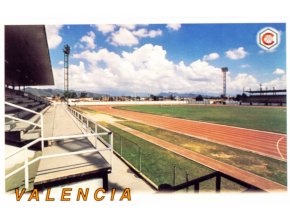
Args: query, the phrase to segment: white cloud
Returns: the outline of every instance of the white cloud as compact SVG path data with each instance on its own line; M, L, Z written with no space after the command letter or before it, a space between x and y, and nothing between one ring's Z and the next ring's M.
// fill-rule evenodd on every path
M222 80L220 68L216 68L201 60L194 61L190 65L186 65L182 62L175 64L166 58L166 50L164 50L162 46L147 44L131 52L123 52L121 55L111 52L106 49L101 49L96 52L90 51L85 51L73 56L77 59L89 61L88 73L82 76L89 77L85 86L99 89L99 91L113 89L119 93L130 92L143 92L154 93L156 94L162 91L187 92L197 92L206 91L212 93L220 93L222 90ZM100 67L99 62L105 63L105 67ZM80 89L83 85L81 84L75 85ZM98 84L97 86L92 84Z
M70 65L70 86L72 89L93 91L100 92L113 92L121 94L144 93L150 93L157 94L163 91L203 93L220 95L222 92L222 86L223 82L221 69L213 66L207 62L202 60L196 60L189 64L182 62L176 64L166 58L167 51L161 46L149 44L145 44L131 52L123 52L119 55L106 49L100 49L96 51L87 50L73 55L73 59L81 61L76 65ZM227 92L233 94L241 93L244 88L259 89L259 81L252 75L248 73L240 73L234 76L229 71L227 74ZM267 83L267 87L284 87L286 83L286 75L283 76ZM63 87L63 71L61 67L60 69L54 69L54 74L59 73L59 78L55 74L55 81L60 83L59 86Z
M70 64L69 69L70 69L69 76L69 88L72 89L76 89L81 90L85 89L86 86L82 85L86 83L86 82L90 83L86 75L86 71L84 63L81 61L80 60L79 65ZM64 75L63 68L52 68L53 73L54 77L55 84L55 88L62 89L63 89L64 85L64 81L63 77Z
M134 30L135 29L137 25L133 24L119 24L118 26L125 28L129 30Z
M62 25L47 25L45 26L47 38L49 48L52 49L53 49L57 48L60 43L62 42L62 38L59 34L59 32L62 27Z
M98 31L103 32L101 33L106 34L114 31L116 27L116 25L112 24L97 24L99 25L94 25L97 27Z
M204 56L203 59L205 61L209 61L218 59L220 56L218 53L211 53L209 54Z
M147 24L142 24L138 25L132 24L120 24L116 25L106 24L102 24L98 25L95 25L98 30L101 31L104 35L108 33L110 33L107 38L106 41L115 46L128 46L130 47L139 44L139 39L150 37L148 38L154 38L162 35L162 31L160 29L154 30L149 30L143 27L138 29L137 27L140 26L147 26Z
M74 49L80 48L81 49L85 49L85 47L82 43L78 42L74 45Z
M243 64L239 66L242 68L249 68L251 66L248 64Z
M156 36L160 36L162 35L162 31L160 29L156 30L152 30L148 31L148 30L144 28L140 28L142 29L139 29L135 31L133 31L133 34L138 37L141 38L149 37L151 38L155 38Z
M83 36L80 40L81 42L85 42L87 46L87 48L92 49L94 49L96 46L94 41L96 36L94 32L91 31L86 34L88 35Z
M278 68L273 72L273 74L278 75L282 75L286 74L286 71L282 69Z
M232 78L228 76L227 79L227 92L230 93L240 93L243 89L248 90L248 89L252 89L254 90L259 88L259 83L255 77L249 74L245 73L239 73L237 76L232 79Z
M286 79L286 74L282 75L282 76L265 83L263 83L263 87L267 87L268 89L272 89L274 86L276 90L277 89L284 89L288 88L285 86L287 86Z
M247 53L243 47L238 47L240 48L226 51L226 55L229 59L236 60L245 58L248 53L248 51Z
M117 32L112 33L112 34L109 40L110 40L112 45L119 46L128 46L130 47L139 43L138 37L137 39L132 32L125 28L121 27Z
M166 27L170 30L177 31L181 28L181 24L167 24Z

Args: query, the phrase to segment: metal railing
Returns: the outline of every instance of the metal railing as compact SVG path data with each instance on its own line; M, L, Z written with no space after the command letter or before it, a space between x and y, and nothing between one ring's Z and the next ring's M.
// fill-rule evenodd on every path
M96 131L88 134L72 135L66 136L48 137L44 138L43 118L43 114L39 113L23 107L7 102L4 103L7 105L12 106L41 116L41 124L34 123L26 120L8 115L5 115L5 117L27 123L41 128L41 137L29 143L15 151L11 153L5 157L5 161L24 150L24 165L20 167L6 175L5 174L5 179L7 179L24 169L25 181L25 188L28 189L29 187L29 166L34 163L42 159L52 158L66 156L71 155L91 153L110 150L110 159L109 163L112 167L113 142L113 133L109 130L102 126L94 122ZM94 149L87 150L74 152L70 152L58 154L42 156L38 157L30 162L28 156L28 149L32 146L41 141L41 152L44 148L44 141L49 141L65 139L73 139L78 138L91 137L92 136L95 138ZM97 138L108 148L101 149L97 149ZM106 136L104 135L109 135L109 142L105 141L101 136ZM102 134L97 132L98 127L103 130ZM87 119L87 125L89 121L87 117L82 116L82 119Z
M113 132L105 127L99 124L93 120L89 119L89 118L78 111L69 106L67 108L70 113L82 124L82 127L92 133L98 133L99 131L99 129L104 132L107 132L109 137L108 142L98 135L97 138L100 141L106 146L109 145L111 148L110 160L110 164L112 163L113 151Z
M106 146L111 148L110 160L110 164L112 163L113 151L113 132L103 126L99 124L93 120L90 119L86 116L78 111L74 109L70 106L67 107L67 108L70 113L82 124L82 127L92 133L98 133L99 129L109 134L107 134L109 137L108 142L103 139L100 135L97 135L96 139L97 139L103 143Z
M37 157L37 158L31 161L28 160L28 148L41 141L48 141L66 139L84 138L85 137L105 135L110 134L106 132L104 133L84 134L76 135L64 136L41 138L39 138L29 143L23 147L12 153L6 156L5 159L6 160L19 153L19 152L24 151L24 165L6 175L5 174L5 179L7 179L17 173L24 169L25 179L25 188L28 189L29 187L29 166L37 161L43 159L59 157L79 154L92 153L109 150L112 150L111 146L107 144L108 148L100 149L96 149L97 145L93 146L96 147L93 149L81 151L73 152L69 152L58 154L49 155Z
M158 191L165 192L173 192L185 189L188 193L189 187L193 186L194 188L194 192L199 194L200 190L200 185L201 183L215 178L215 191L220 193L221 189L221 178L224 178L241 186L247 189L244 191L264 191L259 188L243 181L218 171L215 171L215 172L208 174L192 180L188 182L188 175L187 177L187 181L184 183L177 185L171 186L173 185L167 184L163 184L159 185L158 190Z
M5 118L10 118L8 119L16 120L22 122L27 123L34 126L42 128L41 129L41 139L44 137L44 125L43 114L29 109L24 107L19 106L15 104L10 103L5 101L5 105L7 105L13 107L29 112L40 116L40 124L36 123L16 117L6 114L5 113ZM42 139L41 141L41 150L43 150L44 146L44 141Z

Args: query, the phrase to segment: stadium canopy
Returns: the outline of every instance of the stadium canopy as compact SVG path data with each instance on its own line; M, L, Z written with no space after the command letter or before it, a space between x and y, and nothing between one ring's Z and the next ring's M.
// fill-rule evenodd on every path
M49 52L45 27L44 25L6 25L5 28L5 84L9 85L20 86L48 85L54 85L54 82Z

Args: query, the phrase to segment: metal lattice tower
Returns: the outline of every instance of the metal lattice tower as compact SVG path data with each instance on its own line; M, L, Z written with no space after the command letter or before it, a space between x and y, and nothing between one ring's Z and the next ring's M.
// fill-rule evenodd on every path
M226 67L225 67L221 68L221 69L223 73L223 95L225 99L226 97L226 73L228 72L228 68Z
M64 47L63 51L64 53L64 92L68 92L69 90L69 58L70 50L70 46L66 44Z

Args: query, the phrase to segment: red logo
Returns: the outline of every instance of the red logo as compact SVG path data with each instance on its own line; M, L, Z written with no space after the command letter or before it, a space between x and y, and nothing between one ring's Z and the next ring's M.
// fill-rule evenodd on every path
M279 45L280 41L280 36L279 32L275 29L270 27L268 27L259 31L257 35L257 42L260 47L266 50L271 50L275 48Z

